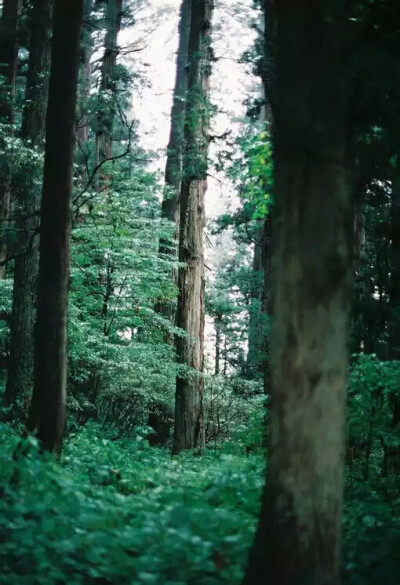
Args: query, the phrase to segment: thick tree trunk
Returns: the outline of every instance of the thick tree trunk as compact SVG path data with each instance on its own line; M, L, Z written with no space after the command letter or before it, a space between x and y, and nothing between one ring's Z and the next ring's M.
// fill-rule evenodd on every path
M181 5L179 29L179 43L177 57L175 86L171 114L171 124L169 140L167 150L167 159L165 173L165 187L161 210L161 217L172 222L173 226L172 238L160 238L159 255L167 255L175 258L177 254L176 244L179 228L179 196L182 174L182 160L184 145L184 129L186 102L186 94L188 79L188 71L187 67L189 43L191 11L192 0L183 0ZM156 308L157 312L175 322L175 302L162 302ZM170 275L175 285L178 275L174 269ZM166 340L173 344L173 335L166 334Z
M0 20L0 76L2 80L0 88L0 123L8 126L5 131L9 136L13 136L14 112L14 105L18 65L18 20L23 0L4 0L2 16ZM5 155L0 165L0 260L0 278L5 278L6 266L4 262L7 257L7 222L9 214L11 181L11 172L7 158ZM0 140L0 148L4 148L3 140Z
M346 385L348 316L350 304L352 225L351 187L348 166L348 137L344 30L346 19L344 0L321 0L311 4L306 0L283 0L276 3L277 32L276 75L273 97L275 163L275 215L274 234L277 239L275 254L273 359L272 364L271 433L270 457L259 525L245 581L245 585L268 582L277 585L339 585L339 568L343 470L345 392Z
M122 0L107 0L106 15L106 31L104 51L102 62L102 70L99 99L99 108L97 116L96 147L96 163L99 163L110 158L112 151L112 135L115 105L114 102L116 94L116 83L115 70L118 53L119 51L117 43L118 36L121 24L122 6Z
M7 384L3 402L8 406L15 403L17 397L21 400L23 413L27 412L28 403L33 384L33 362L35 307L39 258L37 229L39 223L40 191L35 184L33 176L28 176L23 187L18 190L18 206L16 214L21 218L17 223L19 236L17 255L15 262L12 313L10 327L10 353ZM39 151L43 149L50 60L51 17L53 0L35 0L32 6L31 17L31 39L21 136Z
M66 351L70 235L70 206L72 186L73 150L75 139L75 112L77 88L80 31L83 11L83 0L55 0L51 67L47 121L44 178L41 211L39 280L35 351L35 370L34 389L28 425L28 430L36 432L43 449L57 453L61 450L65 419L67 355Z
M192 448L204 442L203 407L204 323L204 254L203 231L205 223L204 197L207 186L206 180L208 147L209 142L208 133L210 111L209 100L209 80L211 64L211 24L213 5L212 0L193 0L192 7L188 64L189 71L186 114L185 119L185 137L186 147L183 163L183 172L180 199L179 261L186 265L179 270L178 284L179 292L177 316L177 326L183 329L187 335L176 339L177 358L181 368L176 381L175 423L173 452L178 453L183 449Z

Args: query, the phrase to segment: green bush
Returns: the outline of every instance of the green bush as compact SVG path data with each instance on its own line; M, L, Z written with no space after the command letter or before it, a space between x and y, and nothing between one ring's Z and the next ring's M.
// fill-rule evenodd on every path
M71 585L99 583L106 584L204 585L240 583L259 508L259 498L263 480L263 459L257 455L249 458L207 451L203 458L190 453L172 459L166 450L150 448L140 432L134 440L111 441L100 437L97 426L91 425L67 441L61 463L39 454L34 439L22 441L5 426L1 426L0 449L0 483L2 495L0 502L0 583L51 585L65 583Z

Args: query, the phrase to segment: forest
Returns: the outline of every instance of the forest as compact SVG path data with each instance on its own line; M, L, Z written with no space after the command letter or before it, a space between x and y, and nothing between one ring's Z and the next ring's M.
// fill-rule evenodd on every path
M0 585L400 585L400 2L393 0L0 0Z

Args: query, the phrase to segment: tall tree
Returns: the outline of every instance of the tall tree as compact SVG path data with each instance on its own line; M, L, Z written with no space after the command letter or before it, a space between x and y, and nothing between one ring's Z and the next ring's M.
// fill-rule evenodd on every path
M187 67L190 31L190 27L192 0L182 0L179 25L179 41L176 65L176 74L172 108L171 113L171 123L169 140L167 148L167 157L165 173L165 187L161 210L161 217L173 223L172 238L161 238L159 248L160 255L166 255L176 257L176 239L179 228L179 197L182 175L182 159L185 139L184 134L187 82L188 84L188 71ZM175 315L175 303L169 302L158 303L157 311L174 321ZM172 270L172 279L176 285L177 276L176 271ZM173 343L173 336L168 335L166 339Z
M0 146L4 149L6 142L6 135L12 136L14 120L14 105L18 65L18 21L23 0L4 0L2 15L0 21L0 75L1 79L0 92L0 123L6 126L0 134L1 141ZM0 279L5 277L5 260L7 256L7 245L6 230L10 204L11 174L7 158L3 155L0 167L0 215L2 226L0 241Z
M208 147L209 143L208 131L210 114L209 93L209 81L212 57L211 40L211 27L213 7L213 0L193 0L192 5L188 62L189 72L184 134L186 146L183 161L183 172L180 196L179 260L184 266L179 269L178 284L179 291L177 317L177 326L183 329L187 335L176 337L177 357L180 367L176 383L175 421L173 452L177 453L186 448L192 448L203 441L203 380L202 376L204 361L204 252L203 231L205 223L204 199L207 186Z
M36 327L34 391L28 423L28 430L37 432L38 439L45 450L57 452L61 450L65 419L66 385L66 348L70 234L70 206L72 186L73 150L75 139L75 112L77 89L80 32L83 12L83 0L55 0L49 96L47 115L45 160L40 229L40 256L37 319Z
M112 149L112 134L115 108L116 84L116 74L115 70L118 53L118 49L117 40L121 25L122 7L122 0L107 0L105 20L106 20L106 32L104 50L102 61L102 68L99 98L99 107L97 115L96 148L96 162L99 163L110 158Z
M179 224L179 193L181 184L182 172L182 157L184 145L184 130L187 80L187 69L190 29L191 10L192 0L183 0L180 12L179 35L179 42L176 67L177 67L172 109L171 114L171 124L169 140L167 150L167 159L165 173L165 179L166 191L163 199L161 216L173 222L177 227ZM161 242L160 249L160 253L167 253L174 247Z
M335 585L339 583L340 530L342 501L345 393L346 384L348 316L350 301L352 230L352 209L349 170L349 136L346 79L346 2L342 0L323 0L311 3L307 0L283 0L275 3L277 28L275 86L273 91L275 188L275 236L274 329L273 340L270 456L259 525L244 584L270 582L276 585Z
M84 0L84 11L82 32L81 39L81 59L79 91L79 113L77 123L77 138L82 149L89 139L89 119L88 110L92 77L92 66L91 61L93 50L92 27L91 18L93 6L93 0Z
M39 249L37 236L40 202L40 190L36 187L35 174L32 169L32 173L27 173L24 182L17 191L17 230L19 235L14 273L13 298L10 333L10 352L6 390L4 396L4 405L9 406L19 397L26 403L33 384L33 371L34 329L36 294L39 260ZM31 6L30 22L31 38L24 107L21 134L22 139L42 153L44 144L45 121L48 87L48 75L50 67L50 53L51 19L53 0L35 0Z
M400 358L400 185L399 170L397 166L393 174L391 200L391 239L389 259L390 261L390 280L389 311L388 325L389 333L389 358L399 360ZM392 421L395 428L400 422L400 399L396 392L391 396L393 416Z
M264 228L262 220L258 220L256 226L253 247L252 270L251 279L250 302L248 333L248 350L246 362L246 372L249 377L253 377L261 370L264 350L264 341L262 317L262 307L263 285L264 276L263 271L263 236Z

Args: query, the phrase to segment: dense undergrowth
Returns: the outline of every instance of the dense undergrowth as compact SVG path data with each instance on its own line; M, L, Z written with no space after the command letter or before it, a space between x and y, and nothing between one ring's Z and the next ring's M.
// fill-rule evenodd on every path
M247 554L255 528L263 479L263 456L259 453L246 456L239 444L227 444L216 450L209 450L203 455L188 453L172 458L167 450L150 447L139 430L136 438L121 440L105 439L96 425L90 425L67 439L61 462L39 453L33 439L20 440L19 435L8 426L2 424L0 438L0 582L29 585L129 584L134 585L190 585L239 584L244 570ZM348 477L349 484L344 523L344 582L348 585L398 585L400 577L400 501L391 496L388 486L382 490L370 483L361 484Z
M239 583L259 507L259 496L262 484L262 457L257 455L247 458L239 454L211 451L201 457L188 453L173 459L166 450L150 448L143 439L114 441L100 438L95 427L89 427L67 441L61 463L39 454L32 439L17 448L19 438L3 426L1 435L0 468L2 496L0 506L0 562L2 583L54 585L64 583L75 585L84 583L156 585Z

